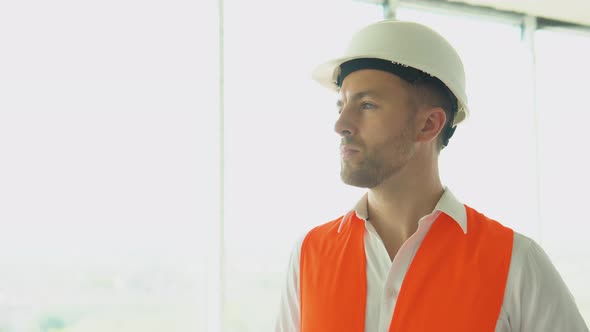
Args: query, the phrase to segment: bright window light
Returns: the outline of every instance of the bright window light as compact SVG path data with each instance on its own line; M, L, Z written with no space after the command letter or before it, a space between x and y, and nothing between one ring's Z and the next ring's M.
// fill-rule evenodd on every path
M290 251L298 238L313 225L328 221L339 216L360 197L359 192L342 184L339 178L338 148L339 138L332 129L337 117L336 96L311 80L311 72L314 66L332 57L343 47L354 31L371 22L382 19L382 6L346 0L306 0L291 4L269 1L247 2L236 0L226 0L225 55L226 151L225 159L226 195L225 206L227 286L225 321L225 331L269 331L273 330Z
M590 278L590 248L587 235L590 231L590 226L580 212L587 203L587 190L590 186L590 178L587 173L590 168L590 159L587 155L587 125L590 121L590 114L588 108L588 92L586 80L590 75L590 68L587 64L590 57L590 34L569 30L544 29L537 31L535 40L536 46L537 108L539 115L539 125L541 188L542 234L543 244L570 288L586 321L590 324L590 287L587 282Z
M97 2L14 2L3 4L0 17L0 183L0 332L203 331L207 323L205 254L210 252L208 234L217 221L218 117L217 23L216 3L175 1L160 2L108 1Z

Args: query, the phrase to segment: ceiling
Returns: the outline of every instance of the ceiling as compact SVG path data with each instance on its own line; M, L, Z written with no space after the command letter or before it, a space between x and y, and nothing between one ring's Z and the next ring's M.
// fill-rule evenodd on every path
M590 0L497 0L449 0L449 2L459 2L472 5L489 7L505 11L510 11L527 14L539 17L555 20L584 25L590 27Z

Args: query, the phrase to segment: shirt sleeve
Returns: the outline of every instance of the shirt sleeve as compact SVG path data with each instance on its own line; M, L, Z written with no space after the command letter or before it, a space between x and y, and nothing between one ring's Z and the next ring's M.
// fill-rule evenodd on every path
M511 331L517 332L532 331L589 331L583 319L572 295L558 272L547 255L536 242L515 232L514 250L518 251L513 256L511 267L512 272L506 286L510 288L507 311Z
M300 297L299 284L300 256L301 246L304 238L300 238L292 252L287 272L286 282L283 289L280 303L279 312L276 322L275 332L300 332Z

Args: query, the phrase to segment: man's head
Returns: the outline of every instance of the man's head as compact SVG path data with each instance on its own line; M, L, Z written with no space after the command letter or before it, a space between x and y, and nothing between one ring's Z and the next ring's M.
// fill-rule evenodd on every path
M336 83L339 89L341 89L343 80L351 73L360 70L369 69L373 69L386 72L396 76L409 83L412 88L410 91L415 105L421 108L428 107L441 107L445 112L446 118L445 125L438 137L438 151L442 150L448 143L454 132L456 127L453 123L457 112L457 99L444 83L437 78L430 75L420 70L410 67L398 64L385 60L373 58L361 58L347 61L340 65L338 78Z
M449 103L446 96L438 90L429 80L419 79L411 83L392 73L376 69L356 69L343 77L337 104L339 115L335 125L335 131L341 136L342 160L341 177L346 184L362 187L373 188L411 164L414 168L417 164L416 159L422 159L425 154L433 155L439 151L442 133L450 120L442 104Z
M355 34L344 57L324 63L314 71L314 78L322 84L338 91L340 115L335 128L342 138L343 147L342 176L344 181L352 185L371 188L404 168L412 161L412 168L421 167L426 152L436 155L448 142L454 131L456 125L466 117L468 111L466 99L463 66L455 50L437 33L424 26L412 22L382 21L368 26Z

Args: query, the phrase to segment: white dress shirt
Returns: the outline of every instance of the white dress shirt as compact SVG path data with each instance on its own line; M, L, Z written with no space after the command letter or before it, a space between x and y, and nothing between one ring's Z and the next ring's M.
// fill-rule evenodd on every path
M568 332L588 330L571 294L557 271L539 245L524 235L515 232L511 262L503 302L496 326L495 332L522 331L553 331ZM432 213L419 219L417 231L401 246L392 262L381 239L367 218L367 194L362 198L353 210L357 216L365 221L365 230L364 241L367 264L366 268L367 290L365 332L388 332L399 292L406 274L412 261L426 234L441 212L446 213L455 220L464 233L468 233L466 209L447 188ZM300 321L299 262L302 238L298 242L290 260L286 287L284 289L276 325L276 332L300 332Z

